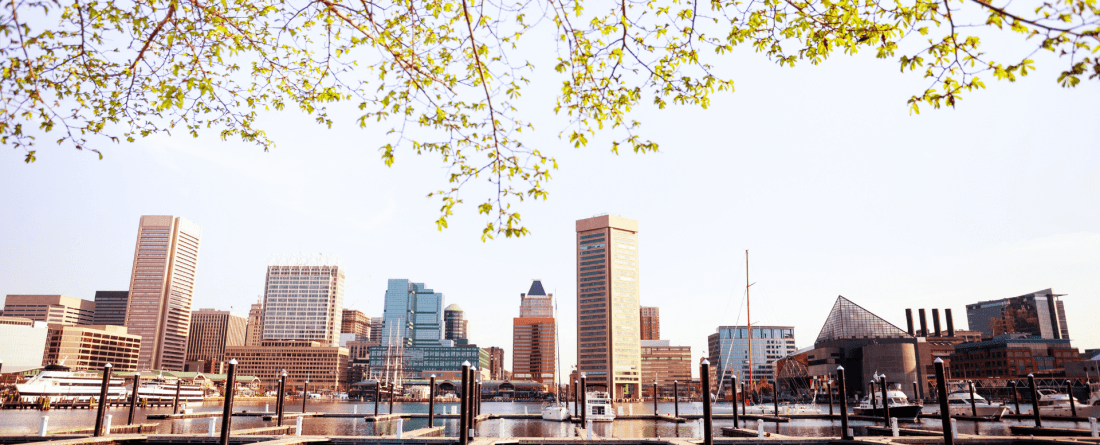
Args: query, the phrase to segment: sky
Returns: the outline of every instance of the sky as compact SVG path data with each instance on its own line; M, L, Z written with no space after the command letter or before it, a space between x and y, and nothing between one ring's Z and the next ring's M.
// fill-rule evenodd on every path
M47 144L40 147L35 164L24 164L22 150L0 150L0 210L0 294L63 294L92 300L95 291L127 289L140 215L180 215L203 227L194 308L232 309L243 314L261 295L269 255L318 252L341 257L346 270L345 307L381 317L387 278L406 278L425 284L465 310L474 344L503 347L510 368L512 318L518 316L519 298L537 277L557 299L562 370L575 363L576 293L574 221L606 212L640 221L641 305L660 307L662 338L690 347L696 360L706 353L706 337L721 325L744 324L745 251L749 250L753 323L794 326L798 347L811 346L839 294L904 329L906 308L952 308L957 329L966 328L965 304L1020 295L1048 288L1063 295L1074 347L1100 348L1100 101L1096 80L1070 90L1057 87L1058 59L1037 55L1037 72L1015 83L986 79L987 89L967 94L958 107L910 114L905 101L929 83L919 75L899 73L896 62L877 60L869 53L831 59L820 65L781 69L748 48L739 48L716 68L734 78L737 92L716 94L709 109L639 107L646 134L661 144L658 154L609 153L610 135L602 135L580 150L556 136L567 121L551 111L559 79L535 53L537 70L522 102L522 116L537 127L526 143L556 157L561 168L547 185L550 199L518 205L531 236L481 242L483 219L470 204L458 208L447 230L436 230L439 202L425 195L446 185L446 166L436 157L400 150L392 168L380 161L384 127L358 128L354 108L332 110L337 122L329 131L295 110L261 115L261 122L278 145L267 153L251 144L219 140L215 134L158 136L122 144L98 143L105 157ZM484 184L462 192L469 203L484 200Z

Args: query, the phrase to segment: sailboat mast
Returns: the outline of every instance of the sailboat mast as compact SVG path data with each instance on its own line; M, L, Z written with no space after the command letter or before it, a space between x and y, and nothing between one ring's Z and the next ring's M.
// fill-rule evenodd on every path
M753 340L751 318L751 307L749 295L749 289L750 285L749 278L749 252L746 248L746 306L748 345L748 386L751 391L754 387L753 376L753 352L752 348L753 344Z

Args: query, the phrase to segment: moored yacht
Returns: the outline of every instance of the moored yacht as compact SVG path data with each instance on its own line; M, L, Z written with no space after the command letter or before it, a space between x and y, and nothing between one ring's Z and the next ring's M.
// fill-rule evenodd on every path
M150 403L167 403L174 402L176 394L176 381L170 381L158 378L146 381L142 381L138 389L138 400ZM179 399L180 403L193 402L201 402L203 399L203 390L197 385L180 384Z
M896 390L889 390L887 393L887 400L891 417L908 420L916 419L922 409L921 405L910 403L907 397L902 391ZM873 401L869 395L863 399L858 407L854 409L854 413L858 415L877 416L882 416L884 410L882 397L876 397Z
M973 408L971 404L971 399L969 391L959 391L948 394L947 398L950 416L973 416L976 407L977 416L999 418L1009 411L1007 407L1003 405L994 405L982 396L975 394Z
M613 421L615 417L609 394L605 392L591 391L586 393L585 407L587 419L595 421Z
M1090 395L1090 404L1083 404L1079 399L1073 398L1074 405L1071 406L1070 401L1071 395L1061 393L1052 389L1043 389L1038 391L1039 395L1039 399L1037 408L1042 415L1061 417L1071 417L1076 410L1076 416L1081 418L1100 417L1100 406L1092 403L1100 403L1100 396L1094 393ZM1094 384L1090 384L1090 393L1091 391Z
M34 402L46 397L52 402L63 400L75 400L81 402L100 397L103 377L100 373L88 371L71 371L69 367L57 364L47 366L35 376L23 383L15 385L23 402ZM107 399L112 400L121 400L125 399L127 392L123 385L123 380L112 377L109 381Z

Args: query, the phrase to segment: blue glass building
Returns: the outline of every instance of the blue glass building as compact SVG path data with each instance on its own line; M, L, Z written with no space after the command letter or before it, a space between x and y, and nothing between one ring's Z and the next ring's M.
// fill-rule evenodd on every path
M444 295L427 288L423 283L413 283L406 279L389 279L385 296L381 345L384 347L401 345L406 347L413 346L431 347L448 345L444 341L443 307Z

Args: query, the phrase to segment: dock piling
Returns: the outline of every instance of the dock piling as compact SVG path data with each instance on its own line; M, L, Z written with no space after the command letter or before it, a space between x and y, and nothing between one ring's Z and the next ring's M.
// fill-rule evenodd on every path
M953 419L950 418L950 410L947 399L947 392L944 365L942 358L937 358L934 363L937 385L937 392L941 416L942 429L944 433L944 445L954 445L954 438L955 434L952 430L954 426Z
M779 405L778 396L777 385L772 385L773 393L773 403L774 415L778 417L780 413L779 412Z
M283 426L285 391L285 386L287 378L287 373L285 369L283 369L278 384L278 391L276 404L276 408L278 420L277 426Z
M712 410L711 406L713 402L709 396L710 380L709 375L710 365L708 360L704 359L700 365L700 369L701 387L704 393L703 408L703 429L704 445L713 445L712 420Z
M208 419L208 437L217 437L216 434L216 419L212 417Z
M579 389L581 396L581 420L582 424L587 424L587 407L586 402L587 394L586 375L582 372L580 380L581 383Z
M657 403L658 401L658 384L656 380L654 380L653 385L654 391L653 398L654 416L659 416Z
M127 425L133 425L134 423L135 409L137 404L138 396L138 390L140 383L140 373L134 375L133 382L133 389L131 393L129 410L128 417Z
M832 416L833 414L833 404L834 402L833 398L832 385L832 381L827 381L826 384L828 396L829 406L829 415ZM735 427L736 425L736 414L735 417Z
M967 381L970 397L970 402L972 410L972 416L977 417L976 403L975 398L975 389L973 381L969 380Z
M460 445L468 445L469 441L468 426L468 416L467 405L469 397L469 372L470 366L469 362L464 362L461 369L461 374L460 411L459 440Z
M304 421L304 416L300 416L296 419L296 423L295 434L296 436L300 436L304 433L302 433Z
M403 428L403 419L399 417L396 421L396 430L395 434L397 439L401 439L402 438Z
M958 439L958 437L957 420L952 418L951 420L950 418L951 430L951 434L952 439Z
M1041 428L1042 424L1039 407L1038 403L1039 399L1035 382L1034 374L1029 373L1027 377L1028 377L1029 387L1031 393L1033 408L1033 416L1035 421L1035 425L1037 428Z
M39 437L45 437L47 432L49 416L42 416L41 419L39 431ZM1093 426L1095 432L1095 423L1094 421Z
M841 425L841 432L842 440L853 440L853 436L849 427L849 422L847 408L847 403L845 377L844 368L841 366L837 366L837 380L840 399Z
M428 428L434 428L435 404L435 385L436 377L433 373L430 377L429 398L429 417Z
M760 438L764 438L764 424L763 420L758 420L757 423L757 437Z
M111 426L113 418L113 415L109 414L108 413L105 417L104 426L105 435L109 435L110 434Z
M221 431L220 438L220 445L228 445L229 441L230 429L232 421L232 409L235 390L235 381L237 360L231 359L229 363L226 383ZM177 385L177 393L179 388Z
M110 377L112 369L112 365L108 363L103 365L103 377L101 385L100 396L98 402L95 423L94 436L97 437L103 436L102 426L104 413L106 408Z
M920 398L919 394L918 385L917 381L913 381L913 390L914 398L916 398L920 399L921 403L922 407L923 405L923 398Z
M737 387L737 379L735 375L731 377L731 383L730 390L734 393L731 402L733 415L734 427L736 428L740 428L740 422L739 424L738 414Z
M1069 396L1069 400L1071 409L1071 413L1072 417L1077 417L1077 412L1075 403L1076 401L1073 395L1072 390L1072 383L1069 381L1067 381L1066 384L1067 395Z
M889 406L888 385L886 376L884 374L880 376L881 392L881 397L883 402L884 424L885 427L889 427L890 423L890 411Z
M395 394L395 382L390 382L388 386L389 390L388 407L388 413L393 415L393 406Z
M574 380L573 383L574 388L573 401L573 415L575 416L579 414L578 408L579 392L579 385L577 380Z
M1098 427L1097 418L1091 417L1089 419L1091 437L1100 437L1100 430Z
M182 380L177 378L177 381L175 393L173 405L173 414L178 414L179 412L178 408L179 404L179 400L181 388Z
M593 438L593 434L592 430L593 424L590 420L585 423L586 427L587 440L592 440Z
M355 405L353 407L353 414L358 414L357 411L358 411L358 407L359 406Z
M746 391L746 386L743 381L741 384L741 400L742 414L747 414L747 397L748 393Z
M891 416L890 421L890 426L893 438L894 437L899 437L899 430L897 418Z
M675 417L679 418L679 408L678 385L678 381L674 380L674 413Z
M309 395L308 390L308 386L309 382L308 379L304 381L302 395L302 409L301 411L303 414L306 413L306 405ZM391 412L392 414L392 409Z
M1015 410L1014 414L1020 415L1019 399L1018 394L1017 385L1015 381L1010 382L1010 388L1012 389L1014 405L1015 405Z
M374 416L377 417L379 412L379 405L381 401L380 394L381 381L376 379L375 383L374 398Z

